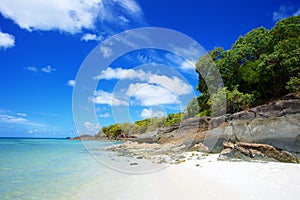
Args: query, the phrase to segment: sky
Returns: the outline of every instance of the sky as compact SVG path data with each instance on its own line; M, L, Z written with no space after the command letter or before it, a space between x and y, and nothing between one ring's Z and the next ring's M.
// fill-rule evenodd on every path
M194 49L177 50L173 47L173 53L163 49L137 49L115 57L109 65L103 66L97 61L93 67L99 70L88 81L98 84L84 100L86 104L92 104L95 110L91 111L79 106L74 115L72 94L75 88L80 88L79 84L80 70L86 60L90 59L91 52L97 50L105 58L111 57L115 51L105 46L112 37L121 44L125 44L123 32L136 28L155 27L170 29L183 34L195 41L208 51L218 46L229 49L236 39L253 29L262 26L268 29L272 28L278 20L294 15L300 15L300 2L296 0L285 0L246 1L240 0L218 1L187 0L183 1L159 0L54 0L50 1L32 0L23 1L13 0L0 0L0 137L75 137L78 132L78 127L82 128L81 133L96 134L101 127L118 122L132 121L153 117L160 117L172 113L183 111L190 99L200 94L195 90L198 78L193 65L198 59L187 59L188 55L192 54ZM89 121L89 117L76 121L79 111L84 117L88 114L96 117L97 121ZM127 113L126 117L122 118L122 113L119 108L124 108ZM133 43L127 38L127 45Z

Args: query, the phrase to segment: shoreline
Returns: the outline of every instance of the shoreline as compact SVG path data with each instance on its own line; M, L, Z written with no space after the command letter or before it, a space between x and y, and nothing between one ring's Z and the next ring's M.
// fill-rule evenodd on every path
M107 180L104 182L99 182L92 186L82 193L82 195L74 199L85 199L89 200L96 199L186 199L211 199L215 200L222 199L278 199L298 199L300 192L300 165L288 163L270 162L266 163L260 162L244 162L222 161L217 160L219 154L211 154L200 160L187 160L186 162L176 165L171 165L156 172L136 175L123 173L111 170L112 175L120 178L118 180Z

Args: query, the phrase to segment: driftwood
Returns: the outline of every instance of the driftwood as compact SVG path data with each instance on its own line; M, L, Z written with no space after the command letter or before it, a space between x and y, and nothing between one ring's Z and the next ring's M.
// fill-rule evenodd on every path
M286 151L280 150L270 145L266 144L251 143L241 142L231 143L233 142L224 141L223 144L225 150L221 152L221 155L225 155L227 156L231 154L231 155L235 154L232 152L237 151L247 156L252 158L259 157L267 157L272 158L281 162L286 162L297 163L299 162L297 158L292 154Z

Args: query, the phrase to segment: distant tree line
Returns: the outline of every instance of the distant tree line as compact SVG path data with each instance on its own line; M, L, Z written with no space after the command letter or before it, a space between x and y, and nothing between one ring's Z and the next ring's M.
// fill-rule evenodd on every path
M137 121L131 124L132 123L123 123L113 124L109 126L105 127L104 126L98 134L104 134L107 138L112 139L128 138L128 137L140 134L146 132L154 131L158 128L166 126L169 126L175 123L177 123L181 121L181 113L177 113L179 114L170 114L166 117L159 117L161 118L156 117Z

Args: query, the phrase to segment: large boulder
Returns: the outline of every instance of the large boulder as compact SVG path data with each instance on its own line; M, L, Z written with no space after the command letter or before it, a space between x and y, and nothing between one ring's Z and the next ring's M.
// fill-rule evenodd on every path
M235 144L231 142L223 142L223 145L225 149L220 153L220 157L218 157L222 160L227 159L237 159L248 160L247 157L252 159L265 160L273 159L281 162L285 162L298 163L299 161L296 156L286 151L281 150L267 144L251 143L239 142L235 143Z

